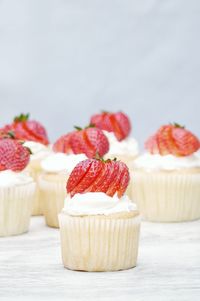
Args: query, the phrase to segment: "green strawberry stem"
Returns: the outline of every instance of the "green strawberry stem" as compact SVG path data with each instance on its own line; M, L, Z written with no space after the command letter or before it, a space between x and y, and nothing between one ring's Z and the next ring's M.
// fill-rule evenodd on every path
M15 139L15 135L13 131L8 131L7 134L9 137L9 138L14 139Z
M171 123L169 123L175 127L180 128L185 128L185 126L183 126L175 122Z
M74 126L75 129L79 131L83 130L82 129L82 128L78 126Z
M21 114L15 117L14 120L16 122L20 122L27 121L29 118L30 114L29 113L25 114L21 113Z
M96 126L94 124L90 124L84 128L82 128L78 126L74 126L75 129L79 131L83 130L84 129L93 128Z

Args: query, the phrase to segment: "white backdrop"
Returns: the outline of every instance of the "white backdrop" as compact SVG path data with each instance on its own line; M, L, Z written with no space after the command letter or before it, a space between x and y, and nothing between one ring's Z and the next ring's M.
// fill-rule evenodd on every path
M73 125L85 125L88 121L91 114L100 110L117 110L121 109L127 112L132 119L133 127L133 135L140 141L141 145L146 137L157 129L161 124L171 121L175 121L185 125L199 136L200 85L200 0L192 0L94 0L0 0L0 103L1 107L0 126L7 122L16 114L22 112L31 112L33 118L40 120L45 124L52 140L71 129Z

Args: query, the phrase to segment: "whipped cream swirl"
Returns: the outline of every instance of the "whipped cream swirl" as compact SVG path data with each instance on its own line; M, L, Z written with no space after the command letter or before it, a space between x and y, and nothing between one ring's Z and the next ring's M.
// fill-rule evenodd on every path
M152 154L146 153L142 155L135 160L133 164L133 167L137 168L141 168L147 170L163 170L173 170L185 168L199 168L200 166L200 153L198 152L197 152L189 156L181 157L177 157L173 155L166 155Z
M108 138L110 146L109 151L106 155L106 157L118 155L127 155L136 156L138 153L139 152L138 145L137 141L133 138L132 137L128 137L125 139L121 141L118 141L113 132L111 132L103 131L107 138Z
M30 158L31 162L33 160L40 160L44 158L50 154L52 152L50 148L49 147L42 144L38 142L31 141L27 141L22 145L26 147L27 147L31 150L32 154L31 154Z
M116 194L112 197L109 196L102 192L89 192L81 194L75 194L72 198L69 196L66 197L64 207L62 211L70 215L76 216L85 215L107 215L115 213L125 212L129 212L137 209L136 204L135 204L129 200L128 196L123 196L120 200Z
M0 171L0 187L9 187L19 185L26 184L34 182L32 178L27 174L22 172L15 172L10 170Z
M42 159L41 165L42 169L46 172L58 173L59 172L65 171L69 173L71 173L71 172L78 163L88 158L83 154L69 154L69 155L62 153L53 153L43 160Z

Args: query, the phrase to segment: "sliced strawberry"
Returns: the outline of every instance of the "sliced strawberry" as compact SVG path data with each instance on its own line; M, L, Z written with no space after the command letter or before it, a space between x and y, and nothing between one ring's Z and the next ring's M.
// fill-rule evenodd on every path
M177 155L182 156L188 156L197 151L198 151L199 147L200 147L199 140L198 138L189 131L188 131L183 128L175 127L177 128L173 128L172 134L173 138L176 142L176 143L178 149L177 151Z
M177 124L170 124L161 127L154 136L150 137L147 141L145 145L145 147L151 154L155 154L158 153L161 155L166 155L171 154L175 156L186 156L190 155L195 152L200 148L200 143L198 138L189 131L187 130L183 127Z
M79 163L74 169L70 175L67 184L67 192L73 197L76 193L97 192L103 192L112 197L116 192L121 197L125 191L128 185L129 179L129 174L127 166L123 163L118 161L113 160L113 161L109 160L105 161L98 159L88 159Z
M71 142L71 138L73 134L73 132L62 136L54 143L53 147L53 151L58 152L66 153L67 154L72 153Z
M25 147L16 140L15 140L9 138L0 140L0 171L5 170L20 171L24 169L27 165L29 163L30 157L30 153L29 149Z
M145 149L146 149L152 154L158 154L159 152L158 146L157 139L156 135L152 136L145 142Z
M54 151L60 151L66 153L70 153L79 154L83 153L89 158L94 158L97 153L101 156L102 156L108 152L109 148L109 143L107 138L101 130L97 128L91 127L87 127L84 129L80 129L80 128L76 131L75 131L63 136L56 141L53 147Z
M113 196L116 192L116 190L117 192L120 185L121 175L123 170L121 165L120 162L116 161L117 162L113 161L114 167L115 169L115 173L113 177L111 177L112 180L107 191L106 192L109 196Z
M119 197L123 196L128 186L130 180L130 176L128 168L122 161L121 164L123 164L123 171L121 175L120 184L120 185L117 192L118 196Z
M91 118L91 123L95 125L97 127L101 129L109 132L113 132L118 140L120 141L124 139L130 134L131 128L131 124L129 119L128 116L121 112L114 113L106 112L102 112L104 113L93 115Z
M129 119L127 115L126 116L123 112L119 112L114 114L115 116L116 121L118 124L121 132L121 136L117 139L122 140L125 138L130 134L131 128L131 124Z
M11 131L14 133L15 139L25 141L33 141L41 143L45 145L49 144L49 142L45 128L38 122L33 120L29 120L29 114L26 115L22 114L21 115L15 118L12 124L8 125L4 127L4 131L7 133Z
M75 195L76 193L80 193L85 192L90 185L94 182L101 172L101 171L103 167L103 162L99 160L93 159L91 159L91 163L89 168L85 174L84 172L84 175L76 185L72 191L70 188L70 191L67 189L68 193L70 192L71 196ZM79 169L79 174L82 174L82 169ZM79 164L81 165L80 162ZM66 187L68 188L68 186Z
M72 192L81 181L87 173L89 170L92 163L92 162L93 161L88 159L83 161L79 163L78 163L71 173L66 186L67 190L68 193Z

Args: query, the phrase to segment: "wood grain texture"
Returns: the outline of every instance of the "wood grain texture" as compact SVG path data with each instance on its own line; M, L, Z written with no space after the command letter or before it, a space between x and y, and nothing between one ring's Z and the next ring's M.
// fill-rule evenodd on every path
M142 222L138 264L137 267L126 271L101 273L74 272L63 268L61 260L60 243L59 230L46 227L42 217L32 217L30 232L20 236L4 238L0 238L0 300L104 300L113 300L117 301L122 300L129 300L144 301L148 300L163 301L195 301L200 300L200 221L185 223L163 224Z

